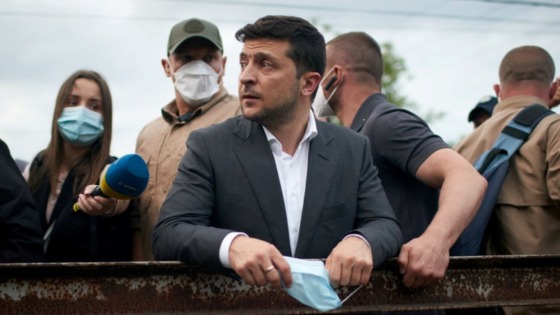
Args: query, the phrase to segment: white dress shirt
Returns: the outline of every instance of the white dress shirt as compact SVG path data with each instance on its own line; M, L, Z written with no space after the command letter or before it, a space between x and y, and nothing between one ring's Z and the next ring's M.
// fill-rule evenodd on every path
M267 129L263 126L264 131L274 157L282 191L286 212L290 243L290 247L293 255L296 249L298 239L304 200L306 185L310 141L317 135L317 129L315 119L313 114L310 110L307 126L304 135L297 148L293 156L282 151L282 145L274 135ZM227 268L231 268L229 261L229 249L234 238L237 236L247 234L240 232L232 232L225 237L220 246L219 255L220 260L223 266Z
M274 157L282 191L286 213L290 244L292 254L294 256L299 235L302 212L306 188L310 140L317 136L317 130L315 120L312 113L310 114L306 130L293 156L283 152L282 145L270 131L263 127Z
M290 244L291 251L293 256L296 250L300 229L306 187L310 142L318 133L315 119L312 111L310 111L308 122L304 135L297 148L293 156L282 151L282 145L272 133L263 126L264 131L274 157L283 196L286 213ZM227 235L222 242L219 251L219 255L220 261L224 267L231 268L229 261L229 249L234 238L240 235L247 235L241 232L232 232ZM361 235L355 234L350 234L345 237L355 236L360 238L370 245Z

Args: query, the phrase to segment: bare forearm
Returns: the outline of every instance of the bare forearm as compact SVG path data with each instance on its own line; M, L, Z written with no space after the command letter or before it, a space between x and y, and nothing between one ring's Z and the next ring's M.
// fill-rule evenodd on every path
M425 233L438 235L448 242L446 243L451 247L465 228L473 218L479 206L487 186L485 179L474 170L460 170L450 173L443 184L440 192L439 207L435 216Z

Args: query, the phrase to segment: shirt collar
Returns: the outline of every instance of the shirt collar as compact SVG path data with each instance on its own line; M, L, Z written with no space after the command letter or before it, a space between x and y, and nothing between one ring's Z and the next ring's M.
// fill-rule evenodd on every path
M521 95L519 96L515 96L511 97L499 102L496 106L493 111L493 115L497 113L513 111L517 111L531 104L539 104L548 107L545 102L541 99L537 97L526 95Z
M366 121L369 117L377 105L384 102L387 102L386 96L381 93L374 93L367 98L357 111L355 116L351 124L350 129L359 132L363 127Z
M210 101L195 109L187 120L181 121L178 115L178 112L176 100L172 101L162 108L161 112L164 120L171 124L178 123L183 124L187 123L197 117L204 113L217 104L223 100L227 95L227 90L221 85L219 91L212 97Z
M318 132L316 123L315 118L312 111L310 110L306 129L303 137L300 143L306 141L310 141L318 135ZM265 127L261 125L263 129L270 146L273 153L281 153L282 149L282 145L274 135Z

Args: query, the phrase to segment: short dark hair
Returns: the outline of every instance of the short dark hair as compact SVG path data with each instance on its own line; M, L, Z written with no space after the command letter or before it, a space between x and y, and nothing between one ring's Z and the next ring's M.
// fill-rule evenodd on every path
M542 48L537 46L521 46L511 50L503 57L499 70L500 83L511 83L523 81L532 81L537 82L545 86L550 85L554 79L555 69L554 61L548 52Z
M326 63L325 40L321 33L310 23L302 18L290 16L274 16L270 15L261 18L252 24L247 24L236 32L235 36L238 41L243 42L247 40L262 39L289 40L290 47L287 56L295 62L297 79L305 72L316 72L323 74Z
M350 32L338 36L328 42L329 47L334 47L333 59L334 57L334 63L340 63L352 70L360 71L373 77L381 87L381 81L383 73L383 59L381 49L378 43L370 36L363 32Z

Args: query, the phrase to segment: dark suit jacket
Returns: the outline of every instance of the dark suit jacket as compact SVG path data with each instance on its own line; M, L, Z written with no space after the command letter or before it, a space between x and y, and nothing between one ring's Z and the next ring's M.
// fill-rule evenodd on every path
M15 162L12 157L6 144L0 140L0 169L2 173L0 180L0 263L15 262L40 262L44 261L40 218L27 184Z
M239 116L227 121L192 133L187 142L188 149L179 166L178 174L164 203L153 236L153 251L157 260L177 260L209 267L221 267L219 260L219 247L224 237L231 232L245 232L251 237L266 241L276 246L283 255L291 256L286 216L280 184L273 155L261 125ZM359 233L367 239L372 249L374 264L379 265L387 258L396 255L403 240L400 227L388 202L372 162L368 139L342 127L317 121L318 135L310 142L307 179L300 231L295 257L302 258L326 258L337 244L349 233Z

